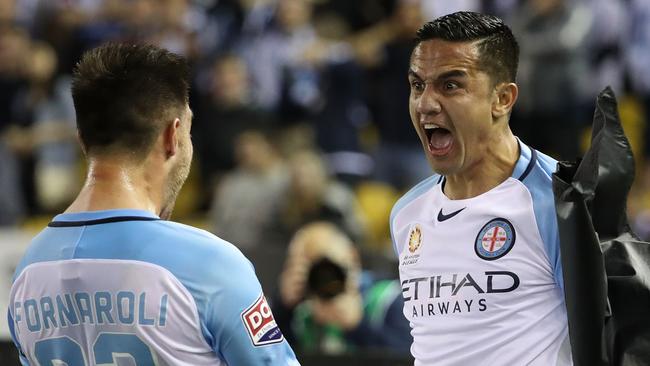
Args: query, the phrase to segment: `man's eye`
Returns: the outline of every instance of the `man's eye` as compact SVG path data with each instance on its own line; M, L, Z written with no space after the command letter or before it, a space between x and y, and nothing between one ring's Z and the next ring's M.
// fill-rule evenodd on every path
M416 90L417 91L423 91L424 89L424 83L420 81L413 81L411 84L412 89Z
M456 82L450 81L446 82L445 82L444 86L445 90L454 90L458 88L459 86Z

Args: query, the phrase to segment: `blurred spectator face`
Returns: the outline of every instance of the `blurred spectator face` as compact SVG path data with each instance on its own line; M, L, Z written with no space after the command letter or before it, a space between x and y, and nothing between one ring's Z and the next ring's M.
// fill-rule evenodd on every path
M291 158L289 162L291 178L291 186L294 192L298 197L314 199L320 197L326 186L328 178L326 170L323 162L319 155L314 152L308 151L298 153Z
M132 9L131 4L125 4L123 0L106 0L102 3L101 12L100 10L101 16L105 19L119 21L123 21L128 14L136 8L134 6Z
M11 22L15 17L15 0L3 0L1 1L0 2L0 23L11 23Z
M129 8L129 10L126 14L132 26L136 28L147 28L155 22L158 16L156 9L156 2L153 0L134 0Z
M561 6L564 2L564 0L529 0L534 12L541 15L545 15L551 13Z
M277 18L281 26L285 30L290 31L300 27L306 24L310 21L312 10L312 5L310 0L279 0L277 10Z
M188 9L188 0L164 0L158 6L159 11L161 14L161 23L167 27L174 28L178 28L182 26L183 20L186 13Z
M349 271L350 270L360 270L360 264L358 254L351 240L340 230L335 225L325 222L314 222L303 227L298 231L289 245L288 251L289 255L299 255L309 263L313 263L322 258L327 258Z
M304 299L308 299L314 313L315 320L322 324L334 324L346 329L356 326L362 317L363 311L363 306L358 289L358 280L361 269L358 253L350 239L333 224L325 222L313 222L300 228L293 237L289 245L283 271L280 280L280 292L282 300L286 306L294 306ZM341 283L342 278L330 277L321 277L327 281L313 289L314 281L310 286L309 274L314 274L321 259L326 259L343 270L345 283ZM331 289L333 284L339 291L343 287L343 292L330 299L323 299L317 295L319 289Z
M424 23L422 11L422 6L419 0L401 0L395 10L394 16L395 22L398 27L398 32L402 35L412 38L422 24Z
M351 33L349 27L344 18L337 14L333 13L321 14L313 20L313 24L319 37L330 40L342 40Z
M357 251L353 243L338 227L331 223L323 221L318 221L306 225L300 228L289 243L285 265L285 281L287 274L302 277L298 282L306 284L307 270L321 259L327 259L344 270L346 279L346 286L356 287L361 265ZM292 301L298 296L292 296L288 294ZM285 288L290 284L284 281ZM292 290L287 287L283 290Z
M242 104L248 99L249 89L249 81L247 68L243 60L235 56L228 56L217 61L214 66L213 70L211 90L213 95L218 102L225 105L237 105Z
M258 132L252 131L242 132L237 139L235 145L235 151L236 159L241 168L255 171L259 171L266 167L269 156L274 153L272 146L264 135Z
M50 81L55 74L57 63L56 55L52 47L45 43L41 42L34 44L30 51L29 63L28 70L30 79L35 83L44 83Z
M6 74L14 77L22 75L25 70L25 62L29 53L30 41L26 34L18 29L7 27L5 28L0 28L0 74Z

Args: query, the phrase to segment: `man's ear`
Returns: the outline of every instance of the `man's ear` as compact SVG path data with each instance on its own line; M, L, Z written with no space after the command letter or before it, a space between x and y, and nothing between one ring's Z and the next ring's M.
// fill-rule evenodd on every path
M517 99L518 95L518 86L514 83L501 83L496 86L495 95L492 106L492 115L494 119L498 119L504 116L507 116L511 111Z
M166 158L170 158L176 154L178 150L179 138L181 123L180 118L176 118L166 126L163 132L163 141L166 157Z

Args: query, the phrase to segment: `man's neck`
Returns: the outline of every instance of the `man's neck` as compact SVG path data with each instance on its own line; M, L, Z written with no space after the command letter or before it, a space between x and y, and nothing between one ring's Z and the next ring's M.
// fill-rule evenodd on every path
M483 158L465 170L460 174L449 175L445 177L446 180L444 188L445 195L451 199L465 199L475 197L492 189L500 184L511 176L520 154L518 141L514 135L508 130L508 134L489 144Z
M90 162L87 176L83 187L74 202L69 206L65 212L76 212L118 209L139 209L151 212L158 215L161 209L161 199L162 193L155 191L153 187L160 186L149 181L152 177L141 167L133 167L110 161L95 161Z

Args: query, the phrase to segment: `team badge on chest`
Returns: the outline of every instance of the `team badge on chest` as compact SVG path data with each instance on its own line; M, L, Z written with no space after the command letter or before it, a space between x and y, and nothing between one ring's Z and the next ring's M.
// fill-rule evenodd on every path
M495 260L504 256L511 250L515 243L516 235L513 225L507 220L503 218L497 218L490 221L482 227L477 236L475 242L475 251L478 256L485 260Z

